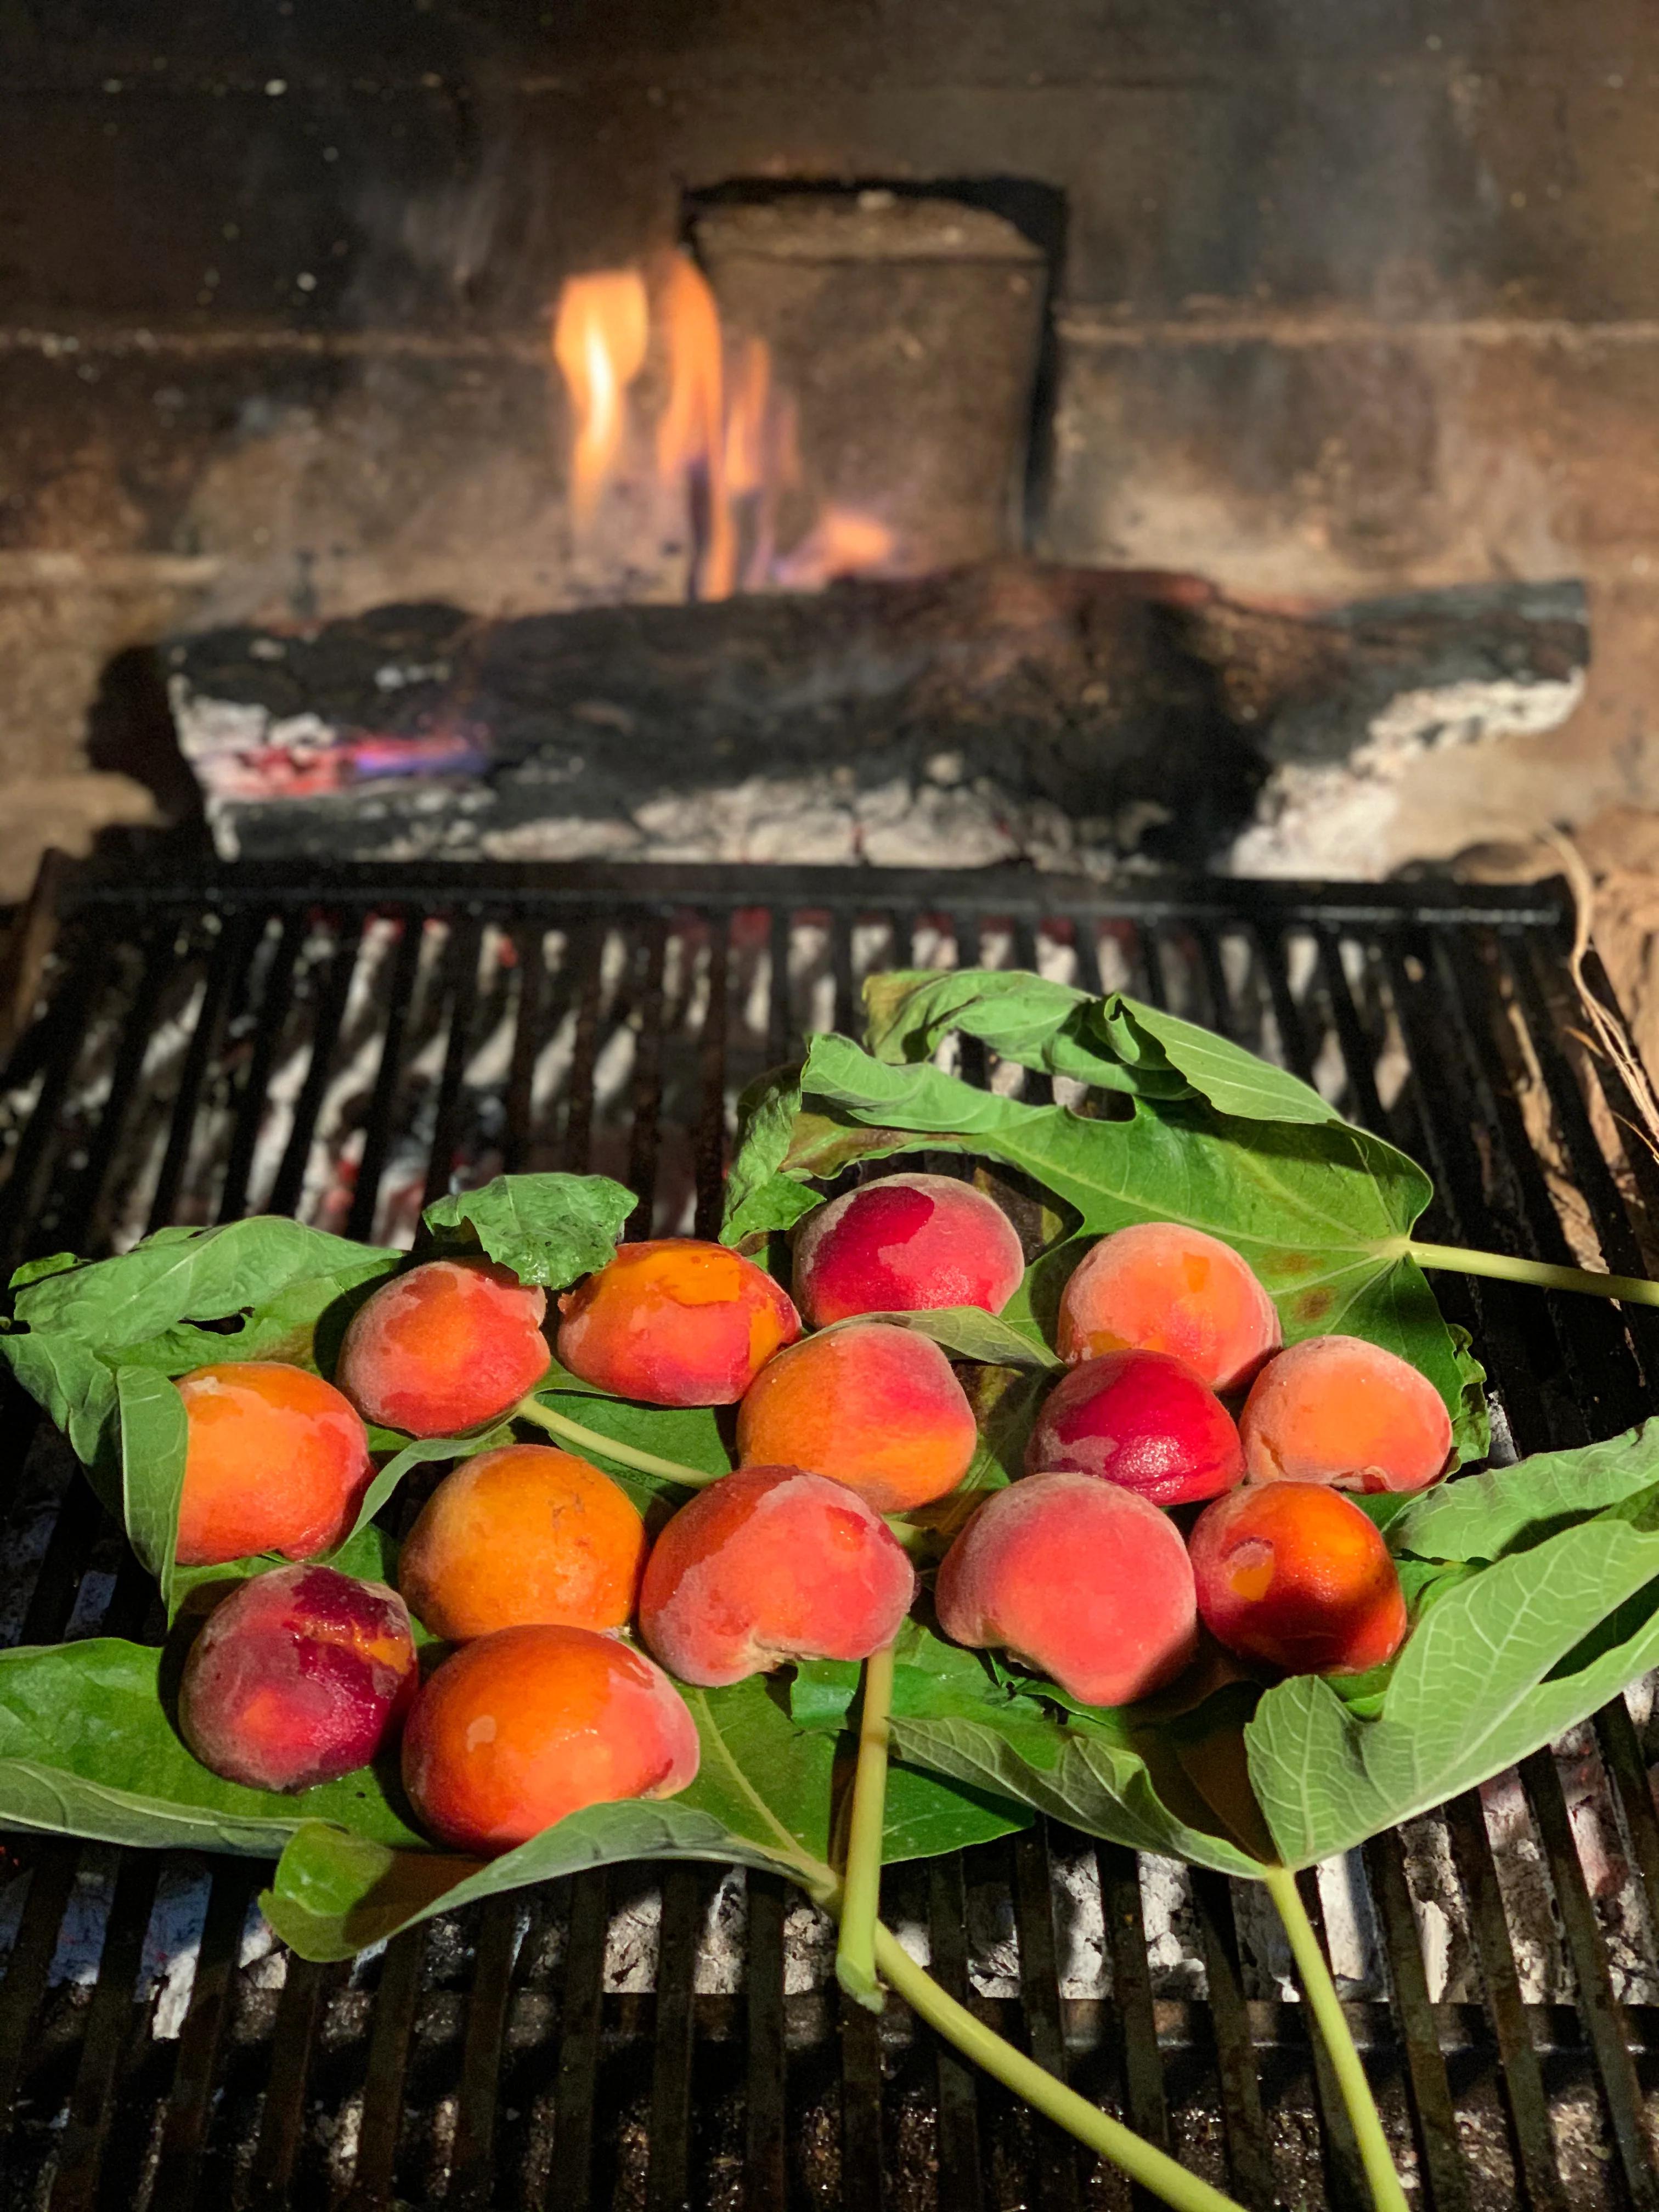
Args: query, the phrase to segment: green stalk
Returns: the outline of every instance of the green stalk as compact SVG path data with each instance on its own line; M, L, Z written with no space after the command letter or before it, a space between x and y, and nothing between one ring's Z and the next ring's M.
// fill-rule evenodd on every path
M1638 1304L1659 1306L1659 1281L1608 1273L1463 1248L1407 1240L1403 1252L1423 1267L1550 1289L1584 1293Z
M1310 2008L1329 2057L1350 2118L1376 2212L1406 2212L1407 2202L1366 2075L1316 1936L1304 1906L1293 1873L1281 1866L1267 1866L1261 1877L1284 1924Z
M879 1921L874 1927L874 1960L887 1983L935 2031L1035 2109L1180 2212L1240 2212L1236 2203L1114 2119L1012 2046L945 1991L909 1955Z
M675 1462L607 1437L555 1412L532 1396L527 1396L514 1407L510 1419L527 1420L580 1449L690 1488L702 1488L720 1479L726 1470L712 1473Z
M881 2012L884 2001L875 1972L874 1942L878 1913L889 1744L889 1723L894 1685L894 1649L890 1644L865 1662L860 1738L846 1857L836 1962L836 1978L842 1990L869 2010Z

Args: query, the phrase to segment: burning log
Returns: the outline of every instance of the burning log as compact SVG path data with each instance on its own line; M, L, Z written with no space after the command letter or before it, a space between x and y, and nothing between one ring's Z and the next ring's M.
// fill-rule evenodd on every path
M1186 864L1240 857L1267 873L1299 866L1322 818L1362 828L1390 798L1402 768L1431 746L1552 726L1576 702L1589 649L1582 596L1575 585L1480 587L1323 612L1246 606L1193 578L1000 562L914 581L845 580L815 596L744 596L708 605L618 606L482 623L446 606L391 607L299 635L232 629L173 641L163 653L177 729L223 854L552 859L607 854L647 859L1111 866L1133 855Z

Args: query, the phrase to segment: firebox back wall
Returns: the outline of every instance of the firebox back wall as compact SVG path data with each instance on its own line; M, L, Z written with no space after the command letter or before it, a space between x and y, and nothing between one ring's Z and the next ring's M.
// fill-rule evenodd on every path
M1195 568L1240 589L1346 597L1479 576L1585 574L1595 592L1597 682L1570 731L1535 744L1509 803L1553 816L1659 794L1659 747L1638 675L1659 622L1659 19L1643 0L1249 1L1219 9L1205 0L856 0L816 9L781 0L621 6L306 0L20 0L0 18L0 745L14 805L82 805L59 780L82 763L86 703L112 649L187 623L305 617L428 595L485 611L559 605L595 587L570 561L559 411L547 374L547 309L564 273L632 255L673 234L684 192L734 178L1027 179L1064 193L1052 452L1036 549L1062 560ZM1465 764L1453 756L1426 771L1422 805L1455 814Z

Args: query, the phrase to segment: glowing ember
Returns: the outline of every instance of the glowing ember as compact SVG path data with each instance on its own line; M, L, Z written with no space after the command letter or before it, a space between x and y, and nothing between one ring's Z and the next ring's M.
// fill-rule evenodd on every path
M738 588L808 590L841 575L881 571L895 563L894 533L872 515L834 503L783 553L778 546L781 501L802 483L796 403L775 381L769 349L759 337L728 343L710 286L689 255L663 254L648 272L612 270L567 280L554 319L554 354L569 398L573 437L571 468L573 517L579 532L591 526L603 488L627 471L627 391L644 367L654 333L664 360L667 395L654 428L654 459L659 483L684 491L696 549L690 587L696 599L722 599Z

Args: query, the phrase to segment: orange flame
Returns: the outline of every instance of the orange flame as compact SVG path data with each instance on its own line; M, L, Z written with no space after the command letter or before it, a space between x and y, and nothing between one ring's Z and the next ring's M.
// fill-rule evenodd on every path
M602 487L615 469L623 438L625 391L644 366L649 329L646 287L637 270L600 271L568 279L560 292L552 348L571 398L575 423L572 464L573 507L580 522L590 517Z
M804 538L781 556L777 540L781 497L801 483L797 410L793 395L777 386L768 344L752 335L738 346L730 368L716 301L704 276L687 254L661 255L647 280L636 270L614 270L568 281L559 296L553 350L570 396L573 418L573 512L579 529L591 520L600 489L620 468L626 421L626 391L644 365L652 325L661 329L668 394L655 430L655 463L659 483L686 487L695 545L692 596L721 599L738 587L811 589L836 576L884 567L896 551L894 534L874 517L849 507L828 505Z

